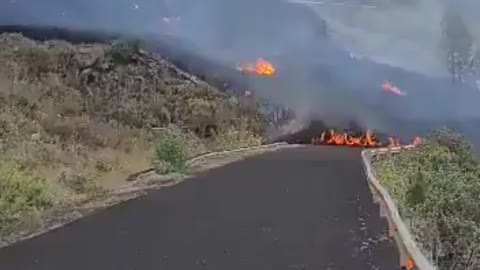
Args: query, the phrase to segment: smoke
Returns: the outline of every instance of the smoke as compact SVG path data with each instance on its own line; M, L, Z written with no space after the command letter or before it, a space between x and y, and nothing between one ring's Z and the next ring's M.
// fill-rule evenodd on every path
M254 80L250 82L253 88L260 88L260 95L286 104L299 110L314 106L311 94L320 90L319 86L307 71L308 58L290 56L307 48L315 47L324 37L327 25L307 7L293 4L284 3L279 0L198 0L107 0L97 1L89 0L77 1L45 0L40 2L31 0L12 0L0 4L0 24L47 25L80 29L103 30L129 33L152 34L167 34L180 38L194 45L196 49L195 54L229 67L234 67L236 63L263 57L274 63L282 77L280 81L273 80L265 83ZM181 21L168 23L163 18L179 17Z
M129 0L111 0L95 1L91 0L81 1L72 1L50 0L41 1L25 0L7 0L0 3L0 24L46 25L51 26L65 27L88 30L100 30L130 32L150 32L154 30L154 22L161 18L161 12L165 10L165 5L160 1L145 1L140 5L138 2Z
M236 63L261 57L273 63L277 70L273 77L245 77L251 88L255 89L259 96L282 103L295 110L302 124L309 119L322 118L341 126L353 119L366 126L394 132L402 128L398 123L413 121L438 122L443 119L450 120L460 118L480 117L477 101L480 93L470 87L457 93L452 90L440 47L441 23L446 0L394 1L366 0L362 2L377 8L361 8L361 3L336 0L327 1L317 5L284 2L277 0L106 0L99 1L89 0L75 1L53 0L11 0L0 3L0 24L51 25L80 29L103 30L128 33L172 35L194 45L194 53L228 68L234 68ZM467 0L455 1L464 11L466 20L472 30L472 34L480 36L475 30L479 20L473 10L478 10L480 4ZM407 97L400 97L380 91L380 84L387 79L407 93Z
M444 4L437 0L421 0L408 5L397 5L393 4L386 6L379 5L374 8L357 8L327 5L316 6L312 7L319 15L326 19L333 31L332 38L353 52L357 54L366 56L377 62L399 67L418 72L434 75L446 75L446 69L440 56L439 47L441 36L441 24L444 11Z

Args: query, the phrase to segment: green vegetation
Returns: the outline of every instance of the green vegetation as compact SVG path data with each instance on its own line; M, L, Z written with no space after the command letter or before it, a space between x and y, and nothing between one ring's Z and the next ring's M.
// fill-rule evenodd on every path
M162 174L172 173L173 172L182 173L186 170L187 155L186 148L184 142L177 136L170 134L163 135L156 143L155 146L154 164L157 171Z
M229 128L224 132L215 137L215 143L216 149L220 151L224 151L236 149L245 147L256 146L261 145L262 138L254 133L245 129L240 128L240 129L233 128Z
M18 34L0 34L0 133L0 209L0 236L5 233L4 229L30 215L50 208L85 201L121 186L130 174L150 168L153 163L159 173L185 172L187 158L214 150L239 147L259 143L249 138L261 138L265 127L265 120L257 107L246 105L176 67L159 55L142 50L142 41L119 41L112 44L85 44L75 45L60 40L41 42L28 39ZM225 138L232 138L228 144L224 143Z
M20 168L17 164L2 160L0 163L0 229L8 225L12 221L18 219L20 214L26 214L34 212L41 211L50 207L57 203L61 196L60 189L51 182L38 178L29 174Z
M396 201L402 218L406 220L413 234L433 263L441 269L458 270L480 269L480 164L473 156L470 144L465 141L461 135L447 129L441 129L432 134L419 146L412 150L390 155L380 156L374 163L378 178Z

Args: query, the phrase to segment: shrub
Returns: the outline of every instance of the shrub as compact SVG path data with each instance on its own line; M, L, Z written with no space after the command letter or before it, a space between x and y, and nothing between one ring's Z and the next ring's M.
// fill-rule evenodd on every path
M59 189L52 183L39 178L37 178L23 171L14 163L6 161L0 161L0 226L5 226L7 221L12 221L21 217L21 216L30 212L39 211L49 208L59 201L62 197Z
M458 134L450 130L444 129L435 132L428 136L422 144L413 150L381 157L374 164L378 177L387 188L398 205L402 217L407 220L411 230L426 253L435 264L441 269L479 269L480 265L478 250L480 246L480 185L480 167L478 163L472 156L469 144Z
M217 135L215 139L215 146L216 150L231 150L240 148L253 146L257 146L261 144L261 138L257 136L253 133L247 130L242 129L238 130L232 127L231 127Z
M139 40L117 40L112 44L111 51L109 52L115 63L120 64L126 65L127 64L132 60L132 56L137 52L139 51L141 46L142 46L142 42Z
M57 180L60 183L65 187L72 191L76 194L86 194L92 197L103 195L106 191L98 182L94 176L83 173L78 173L71 170L63 170L60 174Z
M467 142L463 136L459 133L447 128L442 128L433 132L428 138L432 142L448 148L452 152L463 157L470 157L472 148L471 144Z
M187 154L184 143L179 137L172 134L165 134L155 143L154 160L154 164L156 169L158 173L164 174L176 172L184 172L186 168Z

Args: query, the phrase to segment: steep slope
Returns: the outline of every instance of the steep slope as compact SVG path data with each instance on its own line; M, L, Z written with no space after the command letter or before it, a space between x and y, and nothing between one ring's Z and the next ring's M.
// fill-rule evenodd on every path
M75 44L62 40L37 41L18 34L5 34L0 34L0 149L0 194L0 235L16 227L26 214L37 215L50 207L73 203L101 195L107 190L119 188L130 174L153 167L162 172L173 162L185 162L186 158L213 150L222 150L260 144L266 127L263 115L256 107L244 102L238 97L222 92L193 75L180 70L161 55L141 49L141 44L135 42L119 41L112 43L83 43Z
M0 45L2 50L0 54L5 75L29 83L38 83L50 89L41 98L52 97L54 102L64 102L70 95L79 97L81 101L78 114L87 114L103 122L114 120L124 125L136 128L154 126L158 127L170 124L185 126L193 130L209 125L224 126L242 116L241 112L229 103L227 96L194 76L179 69L160 56L140 49L140 44L120 42L113 45L101 44L91 44L73 45L63 41L49 41L41 43L26 39L19 35L2 35ZM204 108L206 112L190 106L202 99L213 106ZM59 112L63 116L76 115L70 112ZM58 94L50 88L57 87Z

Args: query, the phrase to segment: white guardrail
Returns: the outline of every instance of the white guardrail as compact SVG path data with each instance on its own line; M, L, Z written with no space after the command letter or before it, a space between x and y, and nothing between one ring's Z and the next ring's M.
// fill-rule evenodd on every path
M380 183L376 177L372 167L372 158L375 156L388 153L397 153L403 150L414 148L414 145L409 145L405 146L388 148L369 149L362 151L362 157L369 185L376 203L379 203L381 216L386 217L388 221L389 233L391 237L393 237L400 251L400 262L402 269L429 270L437 270L422 253L416 244L413 237L410 233L407 227L402 220L395 204L388 192Z

